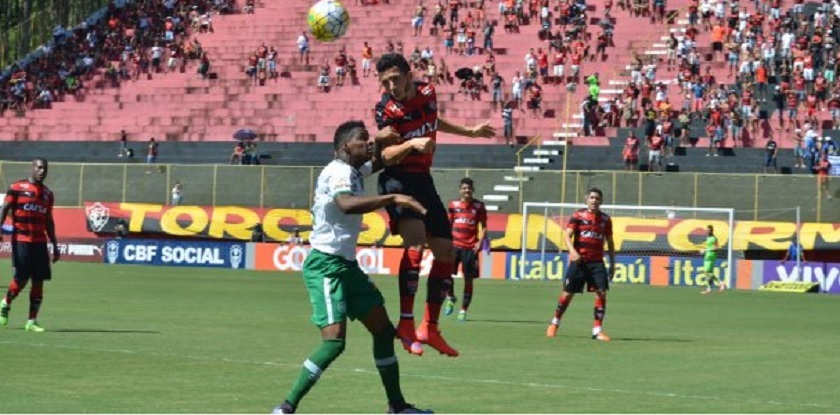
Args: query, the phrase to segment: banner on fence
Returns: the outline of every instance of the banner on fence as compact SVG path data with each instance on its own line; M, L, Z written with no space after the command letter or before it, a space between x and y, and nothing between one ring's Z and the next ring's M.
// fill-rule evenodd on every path
M86 202L84 212L89 233L110 235L118 221L125 220L131 233L161 234L173 237L183 236L213 239L249 240L254 225L261 224L269 241L279 242L287 240L298 227L303 238L307 240L311 225L311 212L305 209L266 209L230 206L169 206L153 204ZM613 217L614 238L617 251L643 251L652 246L659 246L661 251L694 252L701 249L706 227L712 221L692 219L658 219L623 217ZM735 250L762 249L783 251L787 249L796 229L792 222L740 221L735 224L733 246ZM519 250L522 242L522 214L490 213L488 217L488 233L494 250ZM564 245L562 234L566 224L561 218L533 215L529 217L526 243L529 249L536 249L544 234L548 250L556 250ZM401 237L389 234L387 214L381 211L363 215L363 230L359 238L360 245L398 247L402 245ZM802 223L800 240L805 249L830 249L840 244L840 223ZM715 221L715 228L722 244L727 243L728 227L727 222Z

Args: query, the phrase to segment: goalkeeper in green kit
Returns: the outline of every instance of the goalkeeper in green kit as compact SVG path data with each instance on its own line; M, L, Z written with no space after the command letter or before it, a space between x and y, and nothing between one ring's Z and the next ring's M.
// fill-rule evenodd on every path
M704 255L704 263L702 273L708 278L708 286L701 294L707 294L711 292L712 283L713 279L717 284L721 292L726 289L726 285L724 281L714 274L714 265L717 259L718 240L714 234L714 229L712 225L707 225L707 231L708 231L704 249L699 252Z

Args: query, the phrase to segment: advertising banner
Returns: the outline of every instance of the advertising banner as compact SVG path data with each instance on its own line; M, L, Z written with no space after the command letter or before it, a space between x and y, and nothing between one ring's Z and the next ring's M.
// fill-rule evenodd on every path
M308 245L262 243L254 245L254 257L253 269L271 271L283 271L298 272L302 270L303 264L311 249ZM367 247L358 247L356 257L357 261L364 272L371 275L397 275L399 271L399 264L404 250L397 248ZM431 267L433 256L427 248L424 252L420 275L427 276Z
M246 264L246 244L242 243L216 242L183 242L167 240L146 240L114 239L105 242L105 249L104 262L110 264L123 264L173 266L206 267L244 269Z
M261 224L268 241L285 242L297 227L305 241L311 229L311 212L305 209L267 209L231 206L170 206L151 204L85 202L84 216L88 234L110 235L119 219L127 222L130 233L140 233L148 235L161 234L171 237L185 236L195 238L238 240L249 241L254 225ZM613 217L614 241L618 252L648 252L652 249L666 254L670 252L695 252L702 248L707 225L713 224L722 244L729 243L725 239L729 232L728 223L718 220L680 219L664 219L666 212L662 212L663 219L624 217ZM787 249L797 228L792 222L740 221L735 224L733 246L734 250L761 249L782 251ZM522 214L488 213L488 234L493 250L519 250L522 242ZM547 243L546 249L552 251L564 248L563 233L566 223L566 218L531 215L529 219L526 242L528 249L537 250L544 234ZM370 246L401 247L402 239L389 233L387 214L381 211L363 215L363 231L359 237L359 244ZM806 250L834 248L840 241L840 223L802 223L800 240Z
M85 262L103 262L103 240L97 239L69 239L67 240L60 240L58 246L62 261ZM11 242L4 240L0 245L0 258L7 258L11 257Z
M764 261L763 274L763 283L765 284L773 281L790 282L807 282L820 284L820 292L836 294L840 294L840 263L824 263L820 262L816 263L801 263L801 274L796 268L796 262Z

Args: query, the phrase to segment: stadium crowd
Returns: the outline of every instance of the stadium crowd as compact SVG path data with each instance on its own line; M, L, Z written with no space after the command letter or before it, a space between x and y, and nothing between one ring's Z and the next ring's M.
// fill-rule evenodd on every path
M212 15L230 14L238 11L234 0L165 0L153 2L111 2L105 9L74 28L55 27L52 41L25 59L0 73L0 110L11 109L19 111L37 108L49 108L52 101L62 101L69 95L81 100L98 72L104 73L108 85L116 87L122 82L159 73L185 70L187 60L199 60L198 76L208 77L210 61L196 35L214 32ZM253 10L253 2L249 1L250 9Z

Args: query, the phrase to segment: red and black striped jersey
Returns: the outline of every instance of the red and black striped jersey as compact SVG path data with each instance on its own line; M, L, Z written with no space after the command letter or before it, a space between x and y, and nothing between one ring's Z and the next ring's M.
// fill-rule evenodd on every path
M487 212L484 203L478 200L474 199L469 202L458 200L450 202L448 209L448 215L452 228L453 243L456 248L473 249L478 242L478 226L479 222L486 230L487 222Z
M375 117L377 125L380 130L388 126L392 127L405 140L421 137L428 137L435 141L438 128L438 117L436 93L433 85L419 82L415 82L416 92L414 98L406 102L398 102L385 92L375 109ZM432 165L434 150L427 154L413 151L398 164L386 167L386 170L405 173L429 173Z
M583 261L592 262L603 261L604 257L604 245L607 238L612 236L612 222L610 216L602 212L591 212L585 208L577 211L573 214L568 223L567 228L573 230L573 241L574 247Z
M17 242L42 243L47 241L47 219L51 215L54 203L54 193L44 185L32 183L28 180L22 180L12 184L6 192L4 204L10 207L13 228L12 241Z

